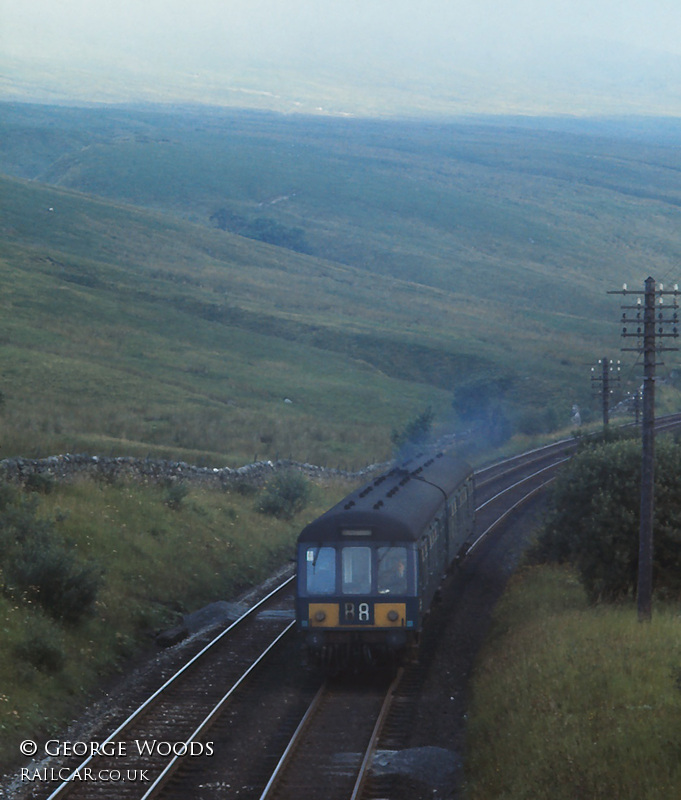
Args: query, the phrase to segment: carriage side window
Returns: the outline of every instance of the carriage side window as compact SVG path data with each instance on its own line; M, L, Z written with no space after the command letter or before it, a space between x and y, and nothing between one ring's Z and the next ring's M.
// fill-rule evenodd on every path
M306 587L307 593L312 595L321 594L334 594L336 589L336 550L331 547L321 547L319 548L308 548L306 552Z
M377 568L377 589L379 594L405 594L407 590L407 551L405 547L378 547L377 552L378 563Z
M367 594L371 592L371 547L353 547L342 548L342 593L347 594Z

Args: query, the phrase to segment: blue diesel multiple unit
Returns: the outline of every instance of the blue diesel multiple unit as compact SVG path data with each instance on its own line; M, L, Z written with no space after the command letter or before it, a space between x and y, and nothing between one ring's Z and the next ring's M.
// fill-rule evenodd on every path
M374 662L400 655L417 644L423 623L440 582L472 532L474 512L473 472L467 464L443 453L413 459L385 473L354 492L303 529L298 539L296 618L310 658L339 668L359 662Z

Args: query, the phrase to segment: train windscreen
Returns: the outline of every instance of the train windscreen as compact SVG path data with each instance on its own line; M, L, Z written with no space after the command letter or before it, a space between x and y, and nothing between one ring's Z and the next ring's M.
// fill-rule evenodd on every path
M320 547L318 548L308 548L306 552L306 587L307 593L312 595L325 594L334 594L336 590L336 549L331 547Z
M342 594L371 594L371 547L357 547L342 547Z
M377 548L377 589L379 594L407 594L407 551L405 547L397 546Z

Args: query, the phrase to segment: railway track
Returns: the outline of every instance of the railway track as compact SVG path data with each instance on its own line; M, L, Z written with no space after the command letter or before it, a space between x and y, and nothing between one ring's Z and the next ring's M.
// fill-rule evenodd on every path
M44 800L95 798L194 798L198 800L226 797L255 798L363 798L389 796L384 780L370 776L374 750L398 750L409 743L409 730L426 676L427 664L408 665L393 683L360 681L327 683L320 688L321 678L301 669L291 621L293 585L291 577L207 645L145 701L111 734L96 741L98 752L58 759L46 774L20 797ZM453 581L460 606L465 607L464 593L480 579L479 571L515 512L538 495L577 447L571 438L480 469L476 474L476 532L465 553L463 577ZM681 427L681 414L657 421L660 432Z
M423 678L424 668L420 665L408 665L391 684L380 677L369 682L356 676L352 679L328 682L321 687L295 726L289 719L290 737L287 742L279 741L280 754L268 777L260 767L255 781L253 768L239 783L239 796L273 800L285 800L292 797L356 800L362 797L385 797L389 785L394 786L394 780L387 776L379 778L370 774L376 748L390 751L405 746ZM478 514L484 514L485 529L476 545L496 530L508 509L518 506L536 493L564 462L575 442L567 442L559 446L511 461L500 469L483 471L482 501L478 504ZM234 787L235 779L231 771L224 771L222 777L212 776L212 787ZM181 791L178 787L167 796L179 797L190 788L185 783ZM267 761L273 762L271 753Z
M319 690L295 732L261 795L261 800L301 800L323 798L330 800L346 800L358 797L366 774L382 723L390 706L393 692L399 684L402 675L401 670L386 690L380 677L355 676L349 679L325 683Z
M61 743L56 740L47 749L62 756L54 767L37 768L37 778L41 788L28 796L55 800L67 797L71 800L86 800L104 797L137 798L157 796L161 788L184 759L213 755L213 744L204 738L211 724L237 692L242 691L248 679L289 634L294 624L290 614L294 580L291 576L205 646L128 716L110 735L97 741ZM43 783L59 784L45 794Z

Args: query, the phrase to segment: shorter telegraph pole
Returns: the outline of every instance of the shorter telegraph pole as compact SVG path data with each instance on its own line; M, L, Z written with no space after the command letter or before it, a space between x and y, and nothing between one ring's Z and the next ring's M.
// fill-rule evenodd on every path
M678 284L671 290L665 291L661 283L657 289L655 280L650 276L645 282L644 302L642 307L640 298L635 306L622 306L622 338L638 337L638 346L622 350L643 353L644 363L643 404L641 432L642 450L638 578L637 596L639 621L650 621L652 612L654 486L655 432L655 379L656 353L679 348L658 346L655 341L659 338L678 337ZM664 295L674 296L671 306L673 316L665 317ZM632 293L625 284L622 291L608 293L628 295ZM666 326L672 324L671 333Z
M616 368L610 359L605 357L599 361L601 366L600 375L597 372L595 367L592 367L592 375L591 379L594 392L601 395L601 400L604 432L607 432L609 423L610 398L613 392L612 384L620 382L620 363L618 360Z
M633 414L635 427L638 427L640 423L641 409L641 390L636 390L635 392L627 394L626 401L629 412Z

